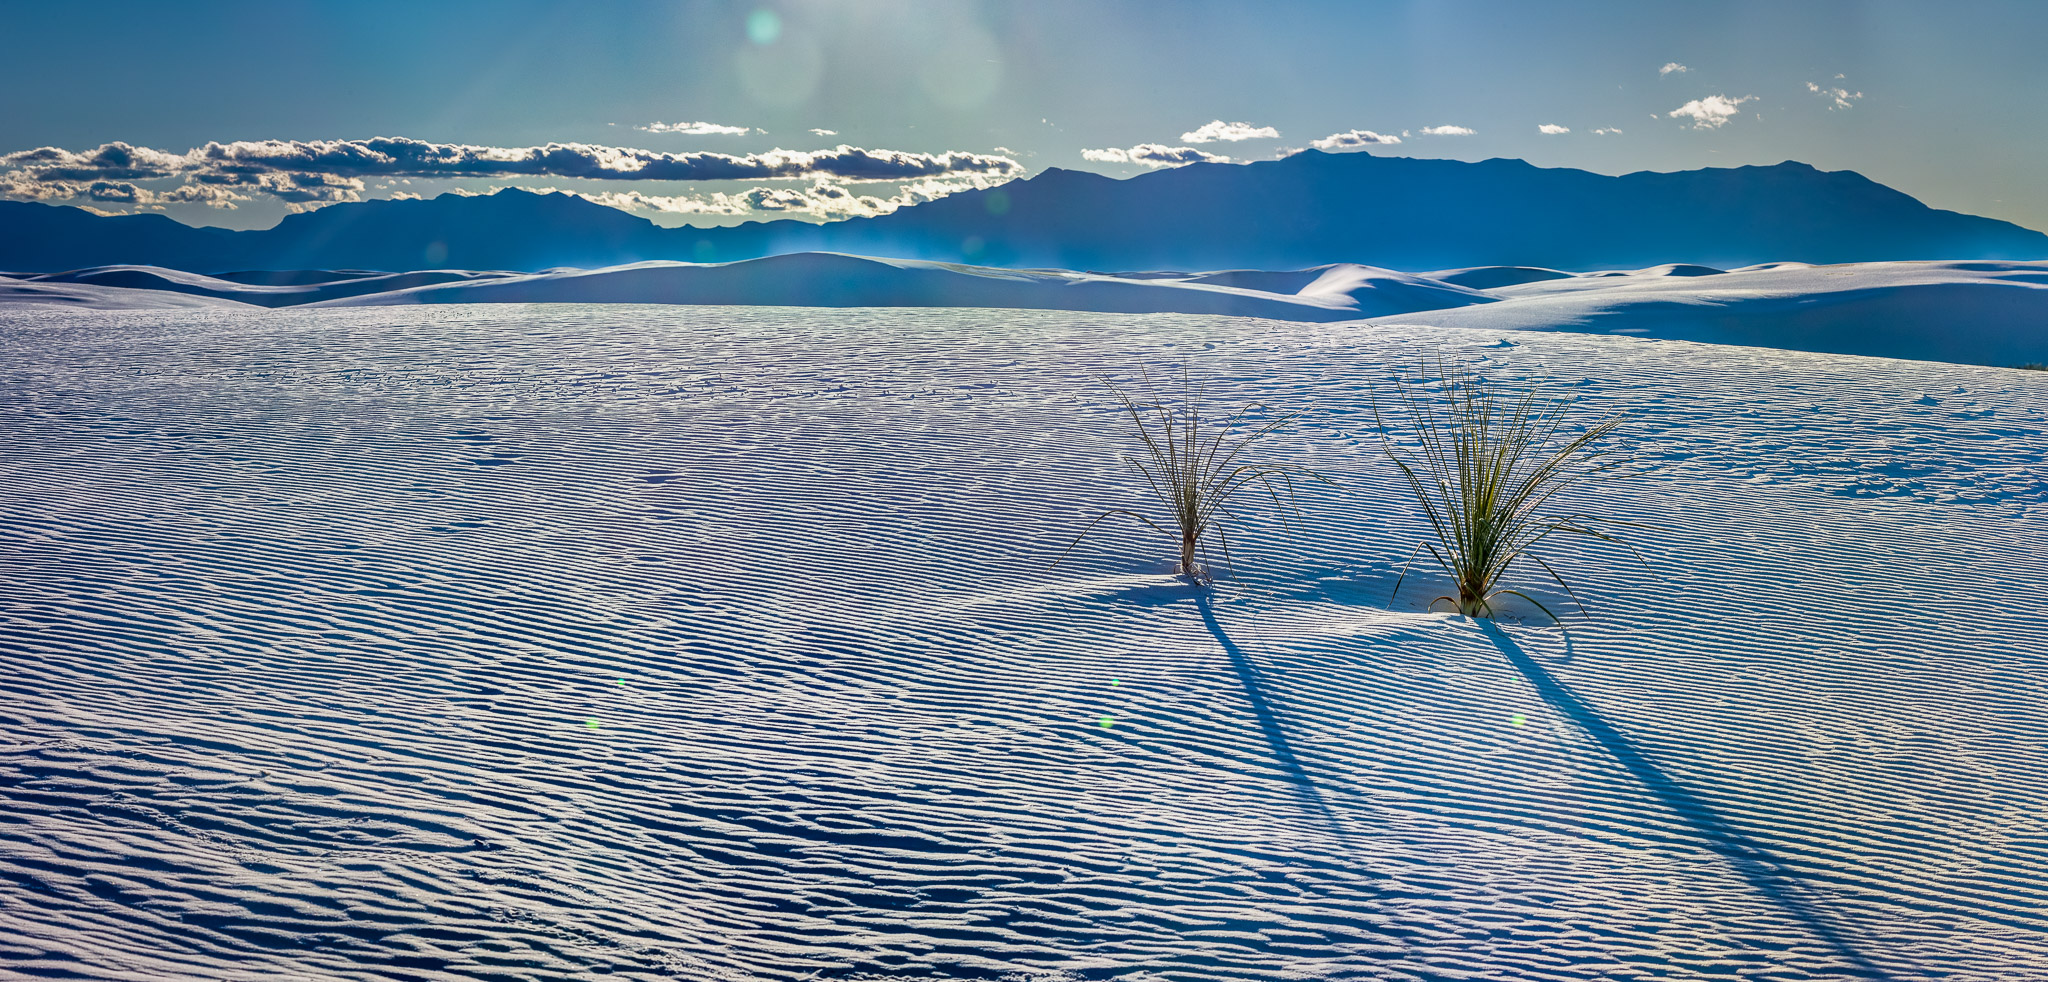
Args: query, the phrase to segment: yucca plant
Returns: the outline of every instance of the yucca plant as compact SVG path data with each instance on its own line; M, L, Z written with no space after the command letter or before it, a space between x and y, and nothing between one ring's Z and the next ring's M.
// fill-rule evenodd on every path
M1582 514L1547 514L1547 508L1558 494L1589 480L1609 475L1625 464L1612 444L1595 446L1613 436L1624 420L1613 416L1573 432L1570 399L1546 399L1534 388L1519 395L1507 394L1468 370L1447 370L1439 361L1440 397L1433 397L1397 380L1396 393L1412 427L1416 446L1411 458L1397 452L1377 398L1371 404L1386 454L1399 469L1422 508L1435 536L1413 550L1394 589L1396 597L1417 554L1424 548L1453 579L1455 594L1432 598L1429 609L1448 601L1464 616L1495 616L1495 600L1509 595L1528 601L1557 623L1557 614L1524 592L1502 585L1507 573L1524 558L1537 565L1585 611L1576 593L1534 549L1556 535L1574 535L1635 549L1606 529L1629 524Z
M1249 426L1246 419L1266 409L1260 402L1249 403L1220 423L1204 416L1203 387L1190 381L1183 368L1182 397L1176 408L1154 394L1150 373L1142 374L1143 401L1105 378L1105 382L1129 418L1143 453L1122 458L1145 480L1148 489L1167 514L1161 522L1132 509L1112 508L1095 517L1062 553L1061 559L1103 520L1119 515L1135 519L1177 542L1180 571L1201 584L1213 579L1212 573L1197 557L1207 558L1207 540L1216 539L1228 567L1231 563L1224 522L1237 520L1228 503L1241 492L1257 484L1280 511L1284 526L1290 511L1298 516L1293 479L1297 477L1329 482L1303 467L1255 461L1250 451L1255 443L1294 420L1298 413L1287 413Z

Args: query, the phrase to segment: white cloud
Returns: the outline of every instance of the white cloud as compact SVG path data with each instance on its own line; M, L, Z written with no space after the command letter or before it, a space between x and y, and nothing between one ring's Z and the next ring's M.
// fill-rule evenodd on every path
M819 128L813 128L808 131L816 136L825 137L830 137L838 135L837 131L829 129Z
M322 173L269 171L253 173L199 174L196 181L202 185L252 188L293 204L320 204L359 201L365 188L364 180L357 177L345 177Z
M1473 135L1477 132L1470 128L1454 125L1443 125L1422 128L1419 132L1429 136L1454 136Z
M84 196L89 199L98 202L136 205L148 203L153 196L150 192L131 183L123 182L95 181L88 186Z
M691 214L710 214L737 215L749 212L736 195L717 194L707 195L652 195L636 190L596 192L581 192L548 187L524 188L539 193L559 193L570 194L598 204L627 211Z
M1556 124L1540 124L1537 128L1539 132L1544 135L1560 135L1570 133L1570 128Z
M20 171L0 172L0 198L16 200L80 200L145 209L161 209L165 204L200 203L214 208L236 209L236 202L250 200L248 196L223 187L190 183L162 191L152 190L127 181L96 180L88 182L51 181ZM87 207L100 214L113 214L103 209Z
M1690 71L1688 67L1674 61L1665 64L1659 70L1660 77L1676 73L1686 73Z
M85 192L85 186L79 183L41 179L28 173L19 171L0 172L0 198L35 201L61 200L82 197Z
M212 208L232 210L238 207L237 202L251 200L248 195L240 194L229 188L211 184L188 183L169 190L155 193L155 200L158 204L169 203L200 203ZM406 192L398 192L392 196L402 196Z
M42 179L87 180L134 180L191 174L208 183L250 183L234 177L266 173L328 174L338 177L519 177L546 176L618 180L720 180L833 178L852 181L889 181L972 173L1018 177L1024 168L1008 157L953 151L934 154L858 148L846 145L815 151L774 150L741 156L707 152L673 153L585 144L550 144L532 147L501 147L430 143L406 138L379 138L366 140L213 142L179 155L116 143L81 154L48 147L0 156L0 169L26 171Z
M1689 118L1694 129L1717 129L1738 113L1741 103L1754 100L1756 96L1747 96L1731 99L1723 95L1714 95L1706 98L1693 100L1665 115L1671 118Z
M714 211L726 206L748 212L803 212L825 216L879 214L966 188L991 186L1025 174L1025 168L1009 156L963 152L915 153L841 146L817 151L774 150L746 155L707 153L668 154L639 149L577 144L513 147L436 144L399 138L341 141L247 141L209 144L178 154L113 142L81 153L48 146L0 155L0 199L77 202L135 211L188 203L229 210L261 194L300 210L387 194L392 185L417 179L560 177L617 181L699 181L722 180L811 181L811 188L783 193L767 187L727 196L673 196L669 209L644 204L643 209ZM1131 161L1154 167L1191 161L1171 159L1174 153L1198 155L1190 159L1228 159L1185 148L1139 147L1127 152ZM900 190L889 196L855 194L843 184L895 182Z
M904 183L896 194L886 197L862 194L829 180L816 182L809 187L756 187L736 193L717 192L687 195L650 195L639 191L569 192L592 202L628 211L737 216L773 214L806 214L823 219L876 216L959 192L1004 184L1004 179L973 175L957 179L923 179ZM552 188L533 188L540 192L560 190Z
M29 170L42 180L74 180L78 181L155 179L172 176L187 168L187 157L113 141L82 153L47 146L30 150L0 155L0 168Z
M1621 135L1623 130L1612 127L1602 127L1591 131L1596 135Z
M1310 142L1311 146L1317 149L1327 151L1349 149L1374 145L1390 145L1402 143L1400 137L1388 134L1381 134L1373 131L1356 129L1342 133L1336 133Z
M561 177L618 181L805 180L830 183L984 179L996 183L1022 175L1026 168L1008 156L962 152L924 153L864 149L845 145L818 151L775 150L741 156L713 153L661 153L641 149L579 144L509 147L436 144L396 137L364 140L215 142L178 154L113 142L82 153L49 146L0 155L0 197L31 200L81 199L136 208L158 207L165 203L198 203L230 209L253 193L268 195L298 207L362 199L367 179L380 181L492 177ZM180 179L182 186L164 191L135 183Z
M1853 107L1853 100L1859 99L1864 96L1860 91L1852 92L1840 87L1824 87L1816 83L1808 81L1806 85L1810 92L1829 98L1832 102L1830 109L1849 109ZM1837 75L1838 80L1843 76Z
M670 123L656 122L635 128L643 131L660 134L701 135L745 135L753 130L748 127L738 127L699 121Z
M1274 139L1279 137L1279 132L1273 126L1257 127L1245 122L1228 122L1218 119L1205 124L1194 130L1181 134L1180 140L1189 143L1205 143L1221 141L1236 142L1251 139Z
M545 176L621 180L718 180L834 178L853 181L892 181L970 172L1016 177L1024 168L1009 158L955 151L936 154L864 149L845 145L818 151L773 150L742 156L705 152L671 154L639 149L580 144L555 144L518 148L439 144L396 137L357 141L281 141L210 143L187 154L197 168L230 171L253 169L325 173L346 176L508 177Z
M1154 168L1179 166L1195 163L1228 163L1231 158L1188 147L1172 147L1159 144L1141 144L1130 148L1082 149L1081 154L1085 160L1103 163L1136 164Z

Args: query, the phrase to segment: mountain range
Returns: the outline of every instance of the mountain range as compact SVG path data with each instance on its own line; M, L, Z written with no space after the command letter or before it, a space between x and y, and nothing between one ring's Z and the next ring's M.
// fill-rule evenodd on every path
M818 224L785 219L723 228L661 228L642 218L565 194L503 190L494 194L348 203L290 215L271 229L243 231L188 226L161 215L100 216L78 208L0 201L0 271L44 272L131 263L197 272L312 269L533 271L559 267L591 268L653 260L724 262L815 250L993 266L1102 270L1294 269L1340 262L1411 271L1480 266L1532 266L1563 270L1632 269L1676 262L1727 268L1782 261L1824 264L1887 260L2048 259L2048 235L2003 221L1936 209L1852 171L1822 171L1801 163L1609 176L1506 159L1473 162L1310 151L1253 164L1198 164L1121 179L1056 168L999 187L960 193L881 216Z

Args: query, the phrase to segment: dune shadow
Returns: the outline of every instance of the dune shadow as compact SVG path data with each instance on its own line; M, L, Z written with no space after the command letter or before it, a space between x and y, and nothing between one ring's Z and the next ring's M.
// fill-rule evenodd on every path
M1518 645L1496 623L1480 619L1480 629L1512 665L1533 684L1546 703L1573 722L1612 756L1624 769L1697 834L1709 850L1722 857L1752 887L1793 918L1858 971L1854 977L1889 980L1894 977L1862 955L1822 915L1820 906L1797 877L1763 848L1725 821L1706 803L1664 772L1625 735L1618 731Z

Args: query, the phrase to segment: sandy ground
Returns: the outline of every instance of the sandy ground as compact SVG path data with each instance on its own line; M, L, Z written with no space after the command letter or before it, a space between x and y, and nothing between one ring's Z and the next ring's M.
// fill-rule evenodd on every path
M1568 333L1046 312L488 305L427 308L86 312L14 307L0 321L0 974L109 979L1019 978L1024 979L2012 979L2048 975L2048 685L2045 376L2030 372ZM1622 412L1643 473L1583 493L1575 504L1633 521L1651 572L1616 550L1562 546L1549 556L1592 608L1563 629L1419 612L1430 578L1389 605L1394 576L1424 529L1374 438L1367 399L1435 353L1504 381L1579 396L1588 419ZM1147 505L1118 455L1129 445L1098 377L1183 366L1207 381L1219 406L1257 398L1305 413L1271 448L1335 481L1303 489L1298 535L1253 501L1233 542L1240 577L1204 594L1168 574L1171 545L1135 523L1107 525L1057 568L1051 561L1095 511ZM1562 593L1526 569L1518 581L1549 603Z

